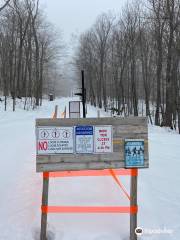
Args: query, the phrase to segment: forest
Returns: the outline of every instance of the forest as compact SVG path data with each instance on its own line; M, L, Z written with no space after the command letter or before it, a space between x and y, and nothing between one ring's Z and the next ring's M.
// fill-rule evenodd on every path
M54 82L58 60L61 55L61 40L51 24L46 19L46 17L43 11L40 7L39 0L7 0L1 3L0 12L0 90L1 96L0 101L4 103L4 111L7 107L7 100L10 96L13 100L12 108L15 112L16 103L16 99L24 99L24 109L29 106L35 107L41 105L43 94L52 92L55 87L55 82Z
M87 101L94 105L122 116L139 116L146 115L151 123L156 125L169 127L180 131L180 0L142 0L129 2L125 4L123 9L118 14L113 12L101 13L91 27L80 35L73 62L76 69L74 79L80 79L79 73L84 70L85 75L86 95ZM63 49L60 35L55 30L52 25L48 22L43 10L40 5L39 0L3 0L0 5L0 103L4 102L4 110L7 110L8 99L12 98L12 110L15 111L17 99L23 99L24 109L31 107L34 108L42 104L43 95L47 95L52 92L57 88L57 84L62 84L62 90L65 83L57 70L60 69L59 64L59 60L63 54Z
M140 116L144 113L148 118L150 122L160 126L164 126L179 130L180 134L180 0L146 0L142 1L136 1L133 3L127 3L119 14L110 12L101 14L93 25L88 30L81 34L75 56L74 63L78 72L83 69L85 73L86 85L86 98L95 106L102 108L106 111L110 109L119 115L126 116Z

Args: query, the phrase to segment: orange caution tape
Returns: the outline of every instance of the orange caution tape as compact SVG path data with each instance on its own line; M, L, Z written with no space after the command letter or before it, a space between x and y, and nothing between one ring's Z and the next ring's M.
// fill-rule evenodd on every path
M138 176L138 169L132 169L130 170L131 172L131 176Z
M106 206L101 207L89 206L43 206L41 207L42 213L50 213L125 213L136 214L138 211L138 206L130 206L132 207L124 206Z
M67 171L55 172L43 173L43 177L46 178L50 178L67 177L72 177L95 176L111 176L111 172L110 174L109 170L85 170L81 171ZM113 172L117 175L128 176L137 176L137 172L136 169L120 169L116 170L113 170Z
M49 178L50 174L50 172L43 172L43 178Z
M122 185L120 181L116 175L114 170L111 169L109 170L112 176L118 185L122 190L123 192L130 201L130 197L123 185Z

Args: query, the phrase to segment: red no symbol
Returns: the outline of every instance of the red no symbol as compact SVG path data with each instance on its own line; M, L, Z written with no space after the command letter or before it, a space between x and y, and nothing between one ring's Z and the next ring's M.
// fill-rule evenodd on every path
M45 142L39 142L38 145L38 150L42 150L46 151L48 146L47 141L43 141Z

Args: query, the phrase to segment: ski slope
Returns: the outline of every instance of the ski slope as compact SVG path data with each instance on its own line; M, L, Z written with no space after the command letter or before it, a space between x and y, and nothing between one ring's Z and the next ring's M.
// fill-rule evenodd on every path
M40 228L42 181L42 174L36 173L35 167L36 163L35 156L35 119L43 117L51 117L54 110L54 105L59 105L59 113L64 111L65 105L68 109L68 103L71 98L60 98L51 103L45 100L42 107L33 111L24 111L19 106L14 114L10 109L6 112L2 111L2 103L0 103L0 151L1 155L0 162L0 240L38 240ZM139 207L138 220L138 226L144 228L144 234L138 239L167 240L176 240L180 239L180 193L179 189L180 179L180 137L177 133L156 127L149 126L149 135L150 169L139 170L138 187L138 203ZM48 214L48 229L49 239L66 240L127 240L129 237L129 214ZM112 178L113 177L86 177L50 179L49 205L67 205L116 206L121 205L128 206L129 202ZM97 117L97 109L88 105L88 117ZM120 177L120 179L129 191L129 177ZM101 116L106 116L108 115L101 111Z

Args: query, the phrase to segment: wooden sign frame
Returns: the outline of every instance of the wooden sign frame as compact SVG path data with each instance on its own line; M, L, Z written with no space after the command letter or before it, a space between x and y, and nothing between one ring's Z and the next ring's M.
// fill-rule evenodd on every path
M148 131L147 118L143 117L138 117L120 118L98 118L76 119L36 119L36 128L43 127L65 127L88 126L112 126L113 132L113 153L104 153L82 154L67 154L37 155L36 168L37 172L51 172L60 171L83 170L91 170L110 169L125 168L124 151L124 145L125 139L144 139L144 166L138 167L139 168L149 168L148 143Z

